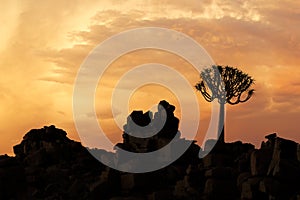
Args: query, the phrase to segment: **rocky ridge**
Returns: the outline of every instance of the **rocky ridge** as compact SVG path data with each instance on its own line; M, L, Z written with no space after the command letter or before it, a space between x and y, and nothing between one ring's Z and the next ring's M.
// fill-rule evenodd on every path
M24 136L22 142L14 147L15 158L6 155L0 156L0 199L95 199L128 200L196 199L209 199L213 200L220 199L237 199L248 200L252 199L293 200L300 200L300 145L295 142L278 137L275 133L266 136L266 141L262 143L260 149L255 149L253 145L240 142L218 144L203 159L199 159L199 153L205 153L212 141L207 141L207 146L202 149L193 141L191 146L179 159L163 169L147 173L128 173L117 171L105 166L99 162L78 142L68 139L66 132L52 125L39 129L33 129ZM184 142L185 140L178 137L178 120L173 113L176 108L166 102L160 102L159 106L163 106L166 111L166 123L158 134L150 138L140 140L131 136L129 131L135 131L132 127L131 120L143 126L149 125L151 121L158 123L164 112L158 111L153 117L149 112L144 113L140 111L133 113L124 127L123 143L117 144L118 147L134 152L149 152L162 147L175 137L178 141ZM113 154L102 150L94 150L104 155Z

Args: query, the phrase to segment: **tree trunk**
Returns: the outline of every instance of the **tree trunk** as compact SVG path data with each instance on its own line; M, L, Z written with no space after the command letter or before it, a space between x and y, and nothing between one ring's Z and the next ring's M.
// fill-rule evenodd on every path
M220 106L219 121L218 129L218 133L219 139L217 140L221 143L225 143L224 135L225 119L225 104L222 104L221 102Z

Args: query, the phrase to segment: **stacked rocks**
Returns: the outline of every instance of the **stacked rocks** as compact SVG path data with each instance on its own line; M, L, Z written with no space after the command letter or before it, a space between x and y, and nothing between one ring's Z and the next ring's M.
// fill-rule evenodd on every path
M159 149L167 144L175 137L180 137L180 132L178 131L179 121L174 115L175 106L171 105L166 101L164 100L159 102L158 107L158 112L155 113L153 119L153 113L150 111L143 113L143 111L134 111L128 116L127 120L127 124L124 125L123 142L116 145L123 149L128 151L141 153L153 151Z
M118 158L118 152L109 152L98 149L87 149L78 142L68 139L66 132L52 125L39 129L33 129L24 136L22 142L14 147L15 158L5 155L0 157L0 199L97 199L120 200L153 200L170 199L181 200L185 199L196 200L238 199L245 200L255 199L266 200L300 200L300 146L296 142L281 138L274 134L266 136L267 141L262 143L260 149L255 149L253 145L240 142L226 143L218 143L212 140L208 140L203 151L193 140L185 153L178 159L166 167L153 172L145 173L126 173L114 170L103 165L90 154ZM153 115L149 112L135 111L128 118L127 123L124 127L124 141L116 146L132 152L150 152L169 144L171 139L175 139L177 143L189 141L179 137L178 125L179 121L174 115L175 107L165 101L161 101L158 106L158 112ZM174 150L172 146L167 157L172 157ZM203 159L199 159L199 155L206 155ZM136 137L142 135L146 138ZM155 133L150 137L145 137Z
M276 136L276 134L272 134L265 137L269 140L265 143L263 142L260 149L253 151L250 156L251 158L249 177L242 181L242 189L241 191L243 199L255 199L259 198L270 199L299 199L300 185L300 164L297 151L299 144Z
M3 172L0 176L0 183L2 180L9 190L5 189L1 186L0 193L0 199L75 199L79 198L86 199L91 198L96 194L107 196L107 190L102 189L110 187L117 189L117 184L108 182L109 178L104 176L106 167L96 160L88 153L87 149L78 142L73 141L66 137L66 132L52 125L39 129L34 129L30 131L23 137L23 141L18 145L14 146L15 158L10 157L0 158L0 168Z

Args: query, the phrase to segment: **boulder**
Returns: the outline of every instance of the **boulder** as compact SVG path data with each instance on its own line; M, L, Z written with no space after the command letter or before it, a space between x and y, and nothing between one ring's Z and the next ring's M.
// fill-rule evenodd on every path
M296 200L300 193L300 183L299 144L292 141L280 138L275 133L265 137L269 140L256 150L252 144L245 144L240 141L229 143L217 144L203 159L199 159L199 152L206 153L214 144L209 142L202 152L196 141L182 139L178 130L178 120L174 115L175 107L165 101L161 101L158 106L158 111L153 117L151 112L135 111L124 127L123 142L116 145L116 153L97 149L87 149L78 142L68 139L65 132L52 126L31 130L24 137L21 143L13 147L16 157L0 156L0 199L116 199L124 200L171 199L179 200L188 199L192 200L205 199L231 199L279 199ZM90 153L95 156L125 169L135 166L140 161L135 157L130 158L119 152L120 148L134 152L150 152L169 144L170 139L175 139L173 143L165 154L160 155L161 161L167 161L174 158L174 152L178 150L178 144L190 144L186 152L170 165L156 171L147 173L123 173L105 166L96 160ZM129 131L142 131L133 129L132 122L142 126L148 126L149 130L157 129L150 121L156 124L163 124L162 129L154 136L150 138L140 138L130 136ZM142 163L149 166L153 165L152 158Z
M225 180L209 178L206 182L205 184L204 193L210 199L234 199L237 197L238 193L238 191L235 182L231 180Z
M218 140L213 139L209 139L207 140L206 141L204 147L204 151L207 153L209 153L217 143Z
M269 175L288 181L293 181L294 183L298 183L300 186L300 163L298 162L292 162L288 160L284 159L280 159L278 162L271 166L270 166L268 174Z
M138 184L140 184L137 182L141 181L140 182L141 185L143 182L142 180L136 180L138 179L133 175L135 174L122 174L121 177L121 189L124 190L130 190L134 188Z
M155 172L151 173L142 173L138 174L138 173L135 174L131 173L127 173L121 174L120 178L121 184L121 190L123 190L126 192L133 190L148 191L152 191L150 190L154 188L158 188L162 185L163 185L165 180L162 178L162 174L161 174L158 172Z
M226 179L232 179L236 176L233 168L229 167L215 167L211 169L210 169L205 172L205 177L208 178Z
M271 177L266 177L262 179L259 184L259 191L264 192L262 193L266 193L272 196L278 196L278 193L280 189L280 182L277 180Z
M248 178L252 177L251 176L251 173L249 172L242 172L244 173L240 173L237 178L237 186L240 191L242 191L242 184L248 180Z
M174 199L173 192L172 190L168 189L164 190L162 190L156 191L152 193L149 195L148 196L148 200L172 200Z
M266 175L268 171L268 168L272 158L272 149L268 148L262 148L264 149L255 150L251 153L250 162L251 162L250 167L251 165L251 174L254 176L262 175Z
M280 178L292 180L297 179L300 175L300 164L298 160L297 152L298 144L292 141L277 137L275 141L275 143L271 162L268 169L268 175L274 176L278 178Z
M174 192L173 193L175 197L179 199L183 199L188 197L188 194L186 190L186 184L184 180L180 180L179 182L178 180L174 188Z
M123 142L118 144L118 147L128 151L140 153L144 153L157 150L163 147L169 143L171 139L178 135L179 119L174 116L175 106L171 105L166 101L164 100L159 102L158 107L158 111L154 115L154 119L152 112L148 111L144 113L140 110L132 112L127 119L127 123L124 125Z
M208 154L201 160L203 160L203 164L205 168L218 167L220 167L231 166L233 161L230 155L220 154Z
M250 153L256 150L252 150L251 152L245 153L244 153L235 160L236 163L238 167L238 172L241 173L247 172L251 172L251 154L253 153Z
M270 141L274 141L276 139L277 135L277 133L274 133L267 135L264 137Z
M24 171L21 164L15 158L7 156L0 156L0 199L27 199L27 190L26 179Z
M297 156L299 163L300 161L300 144L297 144Z
M298 144L296 142L289 140L277 137L275 141L274 149L273 154L273 159L284 159L297 160L297 148Z
M259 191L259 187L260 181L263 179L260 177L250 177L252 178L248 178L247 181L243 182L242 184L241 199L246 200L258 199L262 200L266 199L266 200L268 199L268 195L265 193Z

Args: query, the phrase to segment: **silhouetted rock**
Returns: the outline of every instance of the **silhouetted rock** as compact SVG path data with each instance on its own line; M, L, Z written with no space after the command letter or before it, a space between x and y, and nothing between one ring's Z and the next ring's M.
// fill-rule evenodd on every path
M26 199L26 189L27 191L26 179L23 166L22 165L16 158L10 157L6 155L2 156L0 156L0 199Z
M297 147L297 156L299 162L300 160L300 144L298 144Z
M255 177L249 177L246 181L242 183L241 198L242 199L248 200L253 199L259 199L264 200L262 199L267 199L268 195L265 193L259 191L259 187L260 181L264 178L260 177Z
M178 133L179 120L174 115L175 107L164 100L159 102L158 107L158 111L154 115L154 119L152 112L148 111L144 113L141 111L134 111L128 116L127 120L127 124L124 125L123 143L117 144L117 146L125 150L133 152L149 152L157 150L161 148L170 142Z
M262 148L264 149L254 150L251 154L251 161L250 165L251 169L251 174L254 176L263 175L267 173L268 171L269 165L271 161L272 157L272 149L266 148Z
M267 139L269 140L267 141L271 141L269 142L275 141L276 137L277 137L277 133L274 133L270 134L264 137Z
M300 163L298 162L297 151L297 146L298 144L292 141L280 138L276 138L274 147L272 160L269 167L268 171L268 175L270 175L274 176L278 178L286 179L290 181L298 179L299 181L300 175Z
M14 147L14 151L16 155L15 159L19 164L18 174L23 171L24 174L25 186L20 188L26 188L25 191L24 199L77 199L79 196L82 199L90 199L95 193L99 193L99 185L98 183L105 167L91 156L86 149L78 142L73 141L66 137L67 133L66 132L52 125L41 129L34 129L30 131L23 137L23 141ZM5 172L10 173L11 168ZM19 179L22 176L18 175ZM104 184L100 187L103 188Z
M205 199L211 199L209 200L218 199L236 199L239 195L236 186L235 182L232 180L217 179L209 178L206 182L204 191Z
M169 144L171 138L175 140L174 144L162 155L162 159L170 159L176 149L176 145L190 142L190 146L182 156L167 167L148 173L128 173L117 171L105 166L96 160L89 152L92 152L95 157L108 158L116 158L119 164L130 165L137 160L126 160L122 163L122 155L116 153L98 149L87 149L79 143L67 138L66 132L53 126L46 126L41 129L33 129L24 136L22 142L14 147L16 157L0 156L0 199L81 199L140 200L153 200L170 199L181 200L185 199L196 200L238 199L245 200L255 199L296 200L300 198L300 179L299 144L279 137L275 134L266 135L267 141L262 143L260 149L255 149L253 145L238 141L231 143L216 143L216 140L208 140L203 150L193 141L189 141L179 137L178 120L174 115L175 107L165 101L161 101L158 106L158 112L153 116L151 112L135 111L131 113L124 128L124 141L115 146L134 152L150 152ZM147 138L132 137L131 133L148 135L150 131L158 132L154 136ZM204 155L208 153L203 159L199 159L199 155ZM160 124L162 129L157 130Z

